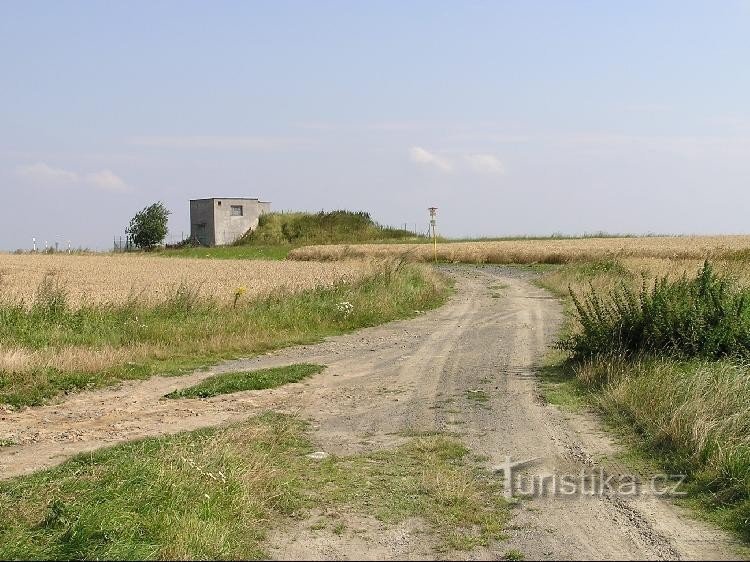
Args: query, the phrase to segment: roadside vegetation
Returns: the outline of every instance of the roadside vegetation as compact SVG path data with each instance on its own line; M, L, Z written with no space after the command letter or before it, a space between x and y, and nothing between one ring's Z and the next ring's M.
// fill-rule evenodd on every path
M158 374L178 374L226 359L249 355L294 344L318 341L324 337L408 316L441 304L449 291L446 283L429 269L402 263L383 262L370 265L370 273L354 279L297 292L279 289L265 296L247 298L237 289L233 299L210 297L191 284L178 286L172 294L155 303L147 299L135 297L122 302L72 305L65 286L47 278L37 291L32 302L5 301L0 304L0 403L18 406L40 404L59 394L111 384L121 380L143 378Z
M568 293L567 305L573 321L559 343L568 359L546 373L548 398L559 403L577 404L581 398L600 409L617 428L634 436L629 440L645 458L654 459L670 473L688 475L688 502L700 508L702 513L750 541L750 369L747 361L750 354L750 278L746 262L726 260L717 263L671 260L607 260L583 264L572 264L544 274L540 283L562 296Z
M169 393L164 397L173 399L186 398L208 398L219 395L249 390L260 390L278 387L288 383L297 382L320 372L324 370L325 366L312 364L295 364L290 366L262 369L253 371L224 373L207 378L196 385Z
M226 428L203 430L129 443L79 456L53 469L0 483L0 559L268 559L266 535L271 528L308 521L318 532L349 533L344 515L352 512L392 525L413 517L421 517L432 531L438 551L468 550L503 538L502 529L508 518L509 506L502 498L502 484L477 465L465 447L454 438L438 435L413 438L397 449L319 460L306 456L315 450L307 437L304 424L292 417L269 413ZM314 511L324 513L321 521L307 519Z

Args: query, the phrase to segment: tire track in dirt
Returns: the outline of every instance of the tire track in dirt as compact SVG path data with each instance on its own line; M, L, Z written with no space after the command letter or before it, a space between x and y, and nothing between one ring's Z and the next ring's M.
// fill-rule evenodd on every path
M510 456L515 460L539 458L527 473L571 472L601 466L611 473L625 470L606 458L618 449L592 415L564 413L540 401L536 371L562 319L560 303L529 283L529 274L506 268L446 267L456 279L456 293L446 306L410 319L335 337L316 345L293 347L181 377L159 377L75 395L58 404L0 414L0 437L18 440L18 446L0 448L0 477L7 478L57 464L73 455L128 440L228 423L271 409L297 414L311 421L311 437L323 451L341 455L397 445L413 431L456 431L474 454L486 456L488 470ZM735 543L719 531L693 520L662 498L643 496L632 499L604 496L567 498L539 497L521 501L514 512L509 541L453 556L496 560L513 547L534 559L691 559L736 557ZM270 539L273 556L293 559L302 553L309 558L404 558L432 556L430 536L419 521L409 521L390 529L369 517L354 514L361 532L356 535L310 534L309 524L281 529ZM164 400L160 397L220 372L284 365L299 362L316 362L329 366L320 376L273 390L244 392L202 400ZM487 400L472 399L479 390Z

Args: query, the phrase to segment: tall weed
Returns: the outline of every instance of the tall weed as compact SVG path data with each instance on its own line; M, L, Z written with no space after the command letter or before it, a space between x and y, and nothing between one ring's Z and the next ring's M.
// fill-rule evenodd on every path
M662 354L675 357L716 359L725 357L750 358L750 290L738 287L727 277L717 274L709 263L705 262L703 267L693 279L686 275L674 280L664 277L656 279L650 287L644 276L641 290L635 290L625 283L603 295L592 288L589 293L581 296L570 290L580 328L561 342L559 346L571 352L574 360L606 355L625 356L644 353Z

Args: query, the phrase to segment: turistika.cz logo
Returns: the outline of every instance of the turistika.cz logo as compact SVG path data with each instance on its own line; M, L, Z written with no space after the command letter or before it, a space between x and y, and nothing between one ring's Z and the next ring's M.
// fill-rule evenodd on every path
M603 468L583 468L577 473L565 473L554 470L536 473L529 469L541 461L537 458L522 461L515 461L508 455L503 463L494 467L494 472L503 474L504 488L504 496L509 499L513 497L588 497L615 496L633 497L646 495L659 497L670 496L680 496L686 493L681 490L686 475L657 474L645 479L630 474L607 474Z

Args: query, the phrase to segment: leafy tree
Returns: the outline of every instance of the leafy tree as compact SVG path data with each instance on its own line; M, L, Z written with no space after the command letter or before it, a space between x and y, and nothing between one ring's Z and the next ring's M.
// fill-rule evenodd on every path
M162 202L157 202L145 208L136 214L131 220L129 226L126 231L133 243L138 247L144 249L150 249L162 243L166 236L168 231L168 217L171 213Z

